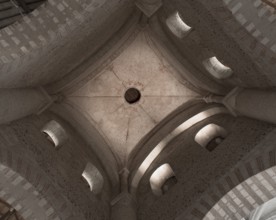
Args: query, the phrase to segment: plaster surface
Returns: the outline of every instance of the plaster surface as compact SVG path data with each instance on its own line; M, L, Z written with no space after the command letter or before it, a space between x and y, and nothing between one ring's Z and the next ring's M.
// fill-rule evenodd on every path
M86 83L85 85L68 95L67 100L72 105L81 110L92 124L97 127L108 140L114 153L117 154L122 161L127 161L128 156L142 137L147 134L150 130L170 113L178 107L188 101L198 96L195 92L191 90L181 83L177 78L177 72L162 56L154 46L154 43L145 29L136 35L136 37L122 53L105 69L96 77ZM125 101L124 96L126 90L132 87L137 88L141 93L141 99L136 104L130 104Z

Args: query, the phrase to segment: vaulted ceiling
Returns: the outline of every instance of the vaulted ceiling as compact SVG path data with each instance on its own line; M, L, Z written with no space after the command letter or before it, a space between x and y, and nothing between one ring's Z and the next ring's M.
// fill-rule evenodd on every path
M208 1L190 0L61 0L40 1L22 0L12 1L1 0L0 5L0 97L3 108L0 112L0 122L10 122L0 128L4 159L0 156L0 177L0 196L19 210L24 219L110 219L121 219L120 215L126 212L125 219L164 219L212 219L212 215L219 215L211 208L217 204L226 210L219 198L226 197L248 177L254 176L275 164L273 146L275 142L274 125L245 117L238 117L219 101L235 88L248 88L274 90L276 85L276 54L275 9L273 3L264 1L212 0ZM238 170L262 154L258 146L266 144L270 165L259 165L264 162L258 158L257 170L242 172L237 178L232 176L233 169ZM207 199L217 181L223 184L224 178L230 187ZM25 195L27 182L34 193L21 202L11 192L17 190ZM15 181L12 188L7 187L8 193L1 191L10 181ZM121 207L131 207L128 211ZM32 178L30 167L34 170Z

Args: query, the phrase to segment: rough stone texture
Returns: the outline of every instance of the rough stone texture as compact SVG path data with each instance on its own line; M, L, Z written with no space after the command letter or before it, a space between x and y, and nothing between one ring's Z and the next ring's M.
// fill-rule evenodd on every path
M270 28L275 18L274 17L273 10L266 5L261 3L261 1L228 1L230 7L222 1L207 1L201 2L201 6L205 7L217 22L217 25L221 27L224 33L234 40L239 46L243 53L255 63L254 66L263 73L257 75L262 75L266 77L268 84L275 87L275 54L272 47L273 43L273 38L269 44L267 41L273 33L273 28ZM198 7L200 4L195 3L193 7ZM259 76L256 75L254 78L260 80ZM249 62L249 60L245 63L241 62L242 66ZM232 47L229 44L227 50Z
M275 9L265 4L260 0L254 1L230 1L224 0L225 5L232 14L233 18L243 27L246 34L246 38L247 42L241 42L246 39L239 39L239 44L245 46L252 51L252 55L250 55L254 57L258 56L257 63L261 66L265 68L264 72L272 83L275 85L276 81L276 78L274 73L276 69L275 63L270 62L276 57L276 40L275 42L276 33L275 29L270 27L272 27L275 25L276 17L275 13ZM227 22L225 26L231 31L230 22ZM251 34L251 39L247 36Z
M230 169L259 143L273 128L273 126L248 119L242 118L235 119L230 116L215 116L196 125L173 140L170 144L161 154L151 167L143 179L138 190L138 200L139 204L138 215L138 219L164 219L164 220L176 218L184 210L190 206L192 202L199 198L204 191L219 177L226 173ZM177 185L171 189L168 193L163 196L159 197L154 196L150 189L149 178L156 168L165 163L169 163L172 167L178 180ZM200 146L194 142L194 137L199 129L210 123L214 123L224 127L230 134L214 151L210 152Z
M172 111L189 100L198 96L197 94L179 82L175 75L178 73L164 60L162 56L154 46L150 37L146 31L141 31L130 45L104 70L95 78L79 89L69 94L67 102L80 110L102 133L108 139L113 152L118 155L121 161L127 161L129 155L141 138ZM141 97L140 101L132 105L126 102L124 98L124 94L127 89L133 87L138 89L141 93Z
M176 13L176 9L175 9L170 5L171 8L166 7L159 11L157 15L150 19L150 25L151 29L159 43L165 48L164 54L167 54L166 59L170 61L173 65L179 69L180 75L186 79L196 87L205 92L209 92L217 94L226 94L231 88L235 84L239 83L239 80L236 75L235 75L227 80L220 80L216 79L209 74L203 65L202 62L206 59L215 55L210 49L208 49L203 40L194 28L191 29L189 33L182 38L178 37L172 33L167 24L167 18Z
M51 114L47 114L39 117L34 116L11 124L6 126L1 126L0 131L1 137L0 160L3 165L7 166L30 183L41 196L37 197L45 199L55 211L56 215L61 219L95 219L108 219L109 213L109 206L107 201L110 199L111 193L109 182L99 163L89 148L79 138L72 129L63 122L59 121L64 127L71 139L63 145L60 149L56 150L48 140L44 136L40 130L46 122L52 119L60 120ZM105 181L103 192L97 197L92 193L80 177L85 167L87 162L93 163L103 174ZM32 210L35 215L35 210L30 203L21 201L25 208Z
M274 192L273 191L274 183L271 177L275 171L275 152L275 129L267 135L264 140L259 143L256 148L245 157L220 179L216 180L216 183L211 185L210 188L203 193L199 200L195 201L193 206L180 215L177 219L202 219L207 212L211 210L213 214L217 215L212 209L220 199L226 196L227 201L227 191L231 196L231 190L234 190L235 194L243 187L246 187L246 191L253 197L247 201L246 196L246 192L239 196L243 200L240 205L244 207L243 210L236 211L226 211L230 215L238 215L245 211L247 212L247 209L252 209L253 207L252 201L255 200L258 204L261 200L266 201L273 197ZM260 192L255 188L259 180L263 183L259 184ZM247 186L247 184L251 184L252 188ZM241 187L236 186L241 183ZM221 208L225 210L225 207Z
M223 10L222 1L182 1L175 0L171 1L165 1L164 4L169 12L173 12L175 10L179 11L184 21L185 22L190 25L199 36L198 41L201 41L202 45L205 49L199 55L200 60L196 59L198 65L202 65L202 57L203 57L209 54L215 55L234 71L236 77L235 84L244 87L263 87L267 88L273 85L273 81L269 79L264 70L265 64L261 66L256 61L261 56L259 53L259 57L251 57L251 51L247 50L245 46L240 44L240 42L235 42L238 35L233 29L225 31L225 24L232 16L227 10ZM185 45L175 37L172 39L189 61L193 63L194 61L189 58L189 53L180 48L189 47ZM218 19L218 15L213 13L221 10L224 12L220 14L224 17L224 21L222 18ZM247 44L251 41L244 39Z
M95 157L97 157L107 175L110 182L112 186L112 190L114 193L118 193L119 187L119 177L118 173L121 169L119 161L112 152L108 144L98 130L88 121L86 117L74 108L69 105L65 103L59 103L61 104L56 104L51 107L51 111L58 115L59 117L63 119L74 128L78 132L85 143L91 148L94 153Z

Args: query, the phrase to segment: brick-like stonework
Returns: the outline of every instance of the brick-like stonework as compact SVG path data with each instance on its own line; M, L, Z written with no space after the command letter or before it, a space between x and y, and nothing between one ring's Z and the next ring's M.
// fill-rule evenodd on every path
M276 168L275 166L251 177L240 184L230 191L220 199L216 205L209 211L203 219L206 220L224 219L239 220L248 216L254 209L273 198L276 196L275 180L276 178ZM202 204L204 200L207 203L205 199L201 202Z
M240 216L244 217L257 206L262 204L276 196L275 183L275 167L276 163L275 136L276 132L274 129L264 140L257 145L255 149L238 163L225 175L214 183L214 185L204 192L199 200L195 201L194 205L178 216L177 220L196 220L203 219L207 220L225 218L230 217L230 219L241 219ZM239 209L235 208L238 204Z
M0 197L16 209L19 214L26 220L40 219L59 220L61 219L56 209L51 206L48 202L35 188L32 184L19 174L15 172L11 169L1 164L0 165Z
M58 79L65 75L102 45L123 23L134 7L129 0L118 1L118 0L107 1L103 0L83 0L79 1L75 0L65 1L50 0L28 15L24 16L22 20L12 25L0 30L0 67L1 71L0 80L0 87L16 87L29 85L45 84Z

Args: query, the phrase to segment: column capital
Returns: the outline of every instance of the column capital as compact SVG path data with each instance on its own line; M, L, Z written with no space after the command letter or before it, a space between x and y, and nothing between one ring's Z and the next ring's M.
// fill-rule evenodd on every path
M238 87L237 87L232 90L223 98L222 102L227 108L233 116L237 117L238 116L238 112L236 111L237 103L237 96L245 89Z

